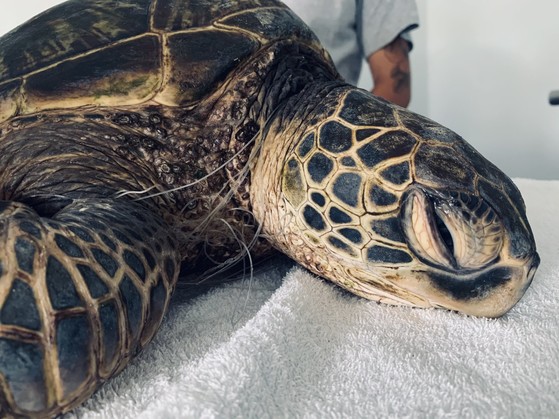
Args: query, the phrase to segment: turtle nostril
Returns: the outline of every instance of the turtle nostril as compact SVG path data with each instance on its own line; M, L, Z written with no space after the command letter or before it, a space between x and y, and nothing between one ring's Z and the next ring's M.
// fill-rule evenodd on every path
M433 214L436 227L439 233L440 237L442 241L446 246L450 254L454 254L454 242L451 234L448 228L444 222L441 218L437 213L437 211L434 211Z

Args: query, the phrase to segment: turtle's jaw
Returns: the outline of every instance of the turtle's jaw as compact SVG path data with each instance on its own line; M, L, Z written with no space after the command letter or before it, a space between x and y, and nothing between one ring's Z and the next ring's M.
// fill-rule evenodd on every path
M517 261L515 265L507 265L502 263L490 269L470 275L456 275L445 273L437 273L429 272L426 276L430 284L430 290L423 289L421 293L426 295L432 306L458 311L468 315L483 317L499 317L507 313L522 297L532 281L540 261L537 253L524 261Z
M415 187L406 194L403 201L401 217L402 227L410 250L420 260L419 281L410 283L411 291L429 301L431 305L450 309L477 316L496 317L503 315L521 298L533 279L539 260L537 252L519 257L509 253L507 244L511 238L496 211L481 198L463 193L443 193ZM523 240L532 240L529 236Z

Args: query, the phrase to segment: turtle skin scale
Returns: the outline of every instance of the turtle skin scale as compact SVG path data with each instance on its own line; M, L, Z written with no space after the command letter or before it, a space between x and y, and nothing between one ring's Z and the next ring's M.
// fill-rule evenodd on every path
M359 295L378 301L424 307L443 307L474 315L501 316L520 299L533 277L539 261L521 197L513 182L454 133L427 119L390 104L341 81L329 57L310 30L283 3L273 0L72 0L51 9L0 38L0 417L51 417L74 408L120 369L151 340L163 317L179 276L198 277L237 260L249 251L257 257L275 247L318 274Z

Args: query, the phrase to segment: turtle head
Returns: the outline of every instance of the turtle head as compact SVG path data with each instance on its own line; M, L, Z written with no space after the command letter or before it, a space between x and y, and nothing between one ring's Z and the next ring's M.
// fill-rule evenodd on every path
M473 315L495 317L504 314L521 298L531 281L539 262L521 194L511 180L452 131L428 119L393 105L356 88L345 86L335 90L312 112L293 134L282 160L272 155L259 161L268 166L263 173L277 163L278 181L264 189L272 201L266 204L275 209L264 223L277 246L314 272L335 282L354 293L377 301L426 307L441 307Z

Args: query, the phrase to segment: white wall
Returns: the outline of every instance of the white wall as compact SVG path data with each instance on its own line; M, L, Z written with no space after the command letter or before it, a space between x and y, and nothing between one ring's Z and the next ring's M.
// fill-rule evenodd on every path
M13 0L8 1L2 1L2 11L0 14L0 35L5 33L39 13L55 5L63 2L63 0Z
M559 179L559 107L548 106L547 97L550 90L559 89L559 0L417 0L421 21L421 28L414 32L414 48L412 52L413 90L410 108L452 128L511 176ZM62 1L56 0L17 0L3 5L0 21L0 33L4 33L39 12ZM363 87L370 87L370 77L362 77Z
M548 105L548 92L559 87L559 2L555 0L455 0L451 2L443 0L429 0L427 22L427 52L429 64L427 84L430 97L428 110L429 116L444 123L462 134L476 147L512 176L559 179L559 108Z
M511 176L547 179L559 179L559 106L552 107L547 103L550 90L559 89L559 1L554 0L417 0L420 12L421 28L414 32L414 49L412 53L413 90L411 108L453 129Z

